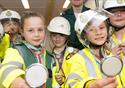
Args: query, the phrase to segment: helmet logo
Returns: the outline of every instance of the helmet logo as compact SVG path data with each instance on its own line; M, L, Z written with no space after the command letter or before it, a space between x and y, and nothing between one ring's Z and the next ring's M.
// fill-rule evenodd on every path
M121 4L125 3L125 0L117 0L118 5L119 4Z
M65 28L64 27L63 23L62 25L60 25L61 28Z
M13 14L9 11L7 11L6 14L6 16L11 16Z
M82 15L79 16L81 22L84 23L88 20Z

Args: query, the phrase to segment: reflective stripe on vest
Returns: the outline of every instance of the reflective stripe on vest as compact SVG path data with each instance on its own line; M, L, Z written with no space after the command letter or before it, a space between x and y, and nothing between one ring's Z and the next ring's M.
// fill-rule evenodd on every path
M96 74L98 78L102 78L101 75L100 68L98 66L96 61L95 60L96 56L94 59L94 57L90 51L88 51L90 50L86 48L85 50L84 48L84 53L88 56L86 57L90 57L89 58L93 64Z
M18 68L22 68L23 64L19 62L13 61L6 63L1 65L0 68L1 68L8 65L15 65L10 67L9 67L5 69L2 75L2 81L5 80L5 79L10 72Z
M19 62L13 61L3 64L0 64L0 68L7 65L14 65L20 68L24 65L23 64Z
M55 84L53 88L61 88L61 87L58 83L56 86Z
M79 51L78 53L83 57L86 63L86 67L88 71L89 76L96 77L96 73L94 69L94 65L93 64L90 60L85 54L83 51Z
M2 75L2 81L4 81L6 77L10 74L10 72L14 71L14 70L18 68L14 66L15 67L10 67L6 68L6 71L5 69Z
M72 74L69 74L65 81L64 86L68 80L75 79L81 81L83 80L82 77L81 77L75 73L70 73ZM74 81L69 83L68 83L70 87L73 87L74 86L76 82Z

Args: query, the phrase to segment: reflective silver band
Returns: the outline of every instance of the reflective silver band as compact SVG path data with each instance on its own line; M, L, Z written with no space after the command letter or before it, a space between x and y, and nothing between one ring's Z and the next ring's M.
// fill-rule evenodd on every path
M9 72L15 71L13 70L17 69L17 67L9 67L5 69L2 75L2 81L4 81L6 77L11 73Z
M76 81L69 83L69 86L72 88L76 83Z
M52 88L60 88L62 87L58 84L59 85L56 85Z
M70 74L67 78L67 80L73 79L74 78L80 80L82 80L82 78L78 75L75 73Z
M20 68L24 65L23 64L19 62L15 61L12 61L4 64L0 64L0 68L7 65L14 65Z
M70 73L66 80L64 84L65 85L67 81L71 79L75 79L81 81L82 79L80 76L75 73L72 73L71 75ZM74 84L75 85L76 82L74 81L69 83L68 83L71 88Z
M82 56L86 63L86 67L88 71L89 76L96 77L97 77L96 72L94 66L94 65L89 58L83 51L79 51L78 53ZM94 56L94 58L95 58L95 57Z

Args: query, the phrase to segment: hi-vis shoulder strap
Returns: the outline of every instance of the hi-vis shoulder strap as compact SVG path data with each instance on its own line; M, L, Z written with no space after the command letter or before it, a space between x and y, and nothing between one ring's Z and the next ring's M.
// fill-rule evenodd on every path
M25 63L26 68L27 67L33 63L37 63L37 59L36 58L26 46L22 43L18 44L16 44L15 43L14 48L18 50L20 54L23 58Z

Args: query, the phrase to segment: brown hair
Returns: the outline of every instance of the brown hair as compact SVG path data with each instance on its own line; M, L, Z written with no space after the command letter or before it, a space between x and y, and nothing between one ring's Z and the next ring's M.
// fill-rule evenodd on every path
M21 27L22 31L23 31L25 19L27 19L31 17L40 17L41 19L44 23L45 26L45 21L44 17L40 14L32 11L24 11L21 16Z

